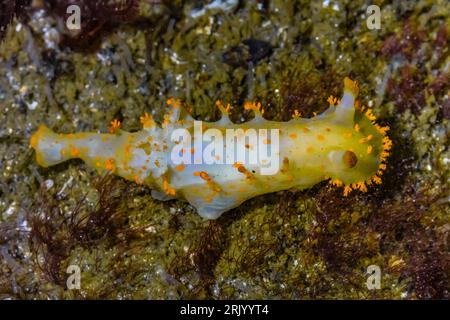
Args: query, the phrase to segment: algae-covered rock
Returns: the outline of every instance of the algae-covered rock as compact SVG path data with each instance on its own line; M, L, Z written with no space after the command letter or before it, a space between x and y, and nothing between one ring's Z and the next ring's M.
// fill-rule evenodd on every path
M16 14L0 46L0 298L9 299L117 299L244 298L318 299L333 298L368 299L414 299L449 298L450 162L449 41L450 7L447 1L374 1L381 9L381 29L367 28L366 1L145 1L124 12L121 21L115 16L92 16L78 35L67 32L58 9L35 2L30 8ZM161 202L153 199L146 188L110 176L100 177L78 160L47 169L39 167L29 146L30 136L42 122L59 132L106 131L112 119L119 119L127 132L140 129L139 117L146 111L161 121L169 96L182 99L195 117L206 121L219 118L214 102L219 99L234 105L230 117L238 123L249 119L251 114L241 106L245 100L258 100L264 105L266 119L289 120L296 109L307 118L326 109L328 95L339 95L343 77L350 76L359 82L361 103L370 106L383 125L388 125L394 146L381 186L371 186L368 192L343 197L342 192L324 183L304 191L285 191L254 198L214 221L203 221L188 204L175 200ZM368 266L377 266L381 271L381 288L368 289ZM80 288L68 287L70 265L80 268Z

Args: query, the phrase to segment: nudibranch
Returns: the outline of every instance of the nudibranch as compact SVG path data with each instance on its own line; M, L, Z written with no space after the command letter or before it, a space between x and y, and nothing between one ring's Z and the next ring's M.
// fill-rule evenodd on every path
M141 118L143 130L132 133L121 130L119 121L114 120L107 134L93 133L57 134L43 125L32 135L30 143L36 153L37 163L45 168L73 158L80 158L89 166L95 168L100 172L111 172L129 180L146 185L152 189L152 197L161 200L177 198L186 200L195 207L201 216L208 219L216 219L223 213L258 195L289 189L306 189L324 180L343 189L343 195L347 196L353 189L366 192L369 185L381 184L381 177L386 168L386 161L393 143L386 134L389 128L378 125L371 109L363 106L356 100L359 89L355 81L344 78L344 94L340 100L330 96L328 100L329 108L324 112L312 118L304 118L296 111L291 120L286 122L269 121L263 118L263 109L259 103L246 103L245 108L254 110L255 118L243 124L232 123L228 116L230 106L224 106L219 100L216 104L223 114L218 122L202 123L201 130L214 129L214 140L221 135L225 136L231 129L236 139L217 144L221 150L214 149L213 161L205 162L195 160L184 163L173 160L174 149L181 158L192 160L199 151L205 152L212 147L204 141L212 141L211 135L200 142L173 139L181 129L195 136L194 127L199 124L186 111L179 101L171 98L167 102L170 110L159 125L146 112ZM263 172L263 162L249 163L242 161L228 162L223 159L228 144L238 141L236 155L266 145L275 155L277 170L269 174ZM265 131L266 135L256 145L246 143L250 129ZM277 134L273 137L266 134L270 130Z

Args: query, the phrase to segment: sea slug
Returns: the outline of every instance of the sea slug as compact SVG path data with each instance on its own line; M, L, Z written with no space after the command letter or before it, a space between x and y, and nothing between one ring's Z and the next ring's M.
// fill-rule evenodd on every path
M91 133L57 134L43 125L32 135L30 143L35 152L38 164L47 167L74 158L81 158L85 163L101 172L109 171L122 177L151 187L153 197L160 200L179 198L184 199L194 206L202 217L215 220L223 213L258 195L288 189L306 189L323 180L343 189L344 197L354 190L365 192L370 184L380 184L392 144L386 133L390 128L378 126L371 109L361 106L356 99L359 90L356 82L345 77L343 98L339 100L331 96L328 100L329 108L324 112L312 118L301 118L297 111L289 122L269 121L263 118L264 111L259 103L246 103L244 108L254 110L255 116L250 122L235 125L228 118L229 105L225 107L220 101L216 103L222 113L222 117L218 122L202 123L189 116L178 100L168 99L169 111L160 125L147 112L140 118L144 130L132 133L121 130L119 120L112 121L108 134Z

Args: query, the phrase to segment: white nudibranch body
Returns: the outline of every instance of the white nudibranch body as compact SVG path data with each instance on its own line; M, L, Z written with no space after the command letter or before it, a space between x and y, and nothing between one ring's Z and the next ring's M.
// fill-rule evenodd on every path
M385 162L392 144L386 134L388 128L378 126L370 109L359 108L355 102L358 91L357 84L346 77L344 81L344 95L340 101L332 97L328 99L330 106L327 111L311 119L300 118L296 112L292 120L285 122L268 121L263 118L260 104L246 103L245 108L255 110L256 117L245 124L234 124L227 118L228 108L217 102L223 116L218 122L202 123L195 121L185 112L179 101L169 99L170 110L159 127L147 113L141 119L143 130L133 133L120 130L120 121L112 121L109 134L88 133L56 134L43 124L31 138L31 145L35 150L38 164L47 167L74 158L80 158L100 172L110 171L126 179L152 187L152 195L159 200L178 198L186 200L195 207L200 215L208 219L214 219L250 198L263 194L293 188L302 189L310 187L325 179L330 179L330 183L344 188L344 195L355 189L367 192L367 185L381 183L381 176L386 167Z

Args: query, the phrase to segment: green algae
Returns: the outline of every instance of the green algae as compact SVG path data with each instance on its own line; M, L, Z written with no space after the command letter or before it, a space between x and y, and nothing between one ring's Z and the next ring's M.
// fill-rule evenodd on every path
M44 14L31 20L32 46L27 26L15 21L0 49L0 165L1 169L0 192L0 298L115 299L245 298L320 299L327 298L376 299L448 298L449 178L449 120L444 111L448 99L448 81L436 94L430 87L441 73L449 73L448 37L443 49L438 52L436 41L440 29L449 25L449 5L444 1L420 1L414 6L381 1L382 25L381 30L367 30L364 15L365 7L363 1L324 2L272 1L267 9L249 1L229 9L210 9L198 16L192 15L193 3L177 3L141 6L140 13L153 27L124 26L105 38L97 52L81 53L53 46L43 30L56 27L55 19ZM379 119L390 126L394 149L383 185L344 199L341 192L323 184L302 192L285 191L252 199L212 223L203 221L190 206L178 201L160 202L152 199L148 190L123 182L119 190L128 195L114 213L120 218L112 236L71 243L57 270L60 280L51 277L48 267L53 256L44 250L48 242L37 240L30 218L47 211L39 205L44 193L67 215L80 205L82 214L88 214L98 205L99 193L92 183L97 175L76 160L50 169L39 168L28 146L29 135L43 122L61 132L96 130L106 131L110 120L120 118L126 131L140 128L139 116L148 111L161 120L167 98L174 96L183 99L197 118L206 120L218 117L214 103L218 98L233 105L233 120L240 121L250 118L242 106L243 100L256 99L266 105L266 117L276 120L287 120L296 108L307 116L324 110L328 94L339 95L342 78L350 74L360 82L362 102L371 106ZM66 267L74 264L81 267L81 290L67 290L65 285ZM368 291L366 270L369 265L378 265L382 271L382 289ZM247 39L258 39L270 47L271 53L253 61ZM387 41L393 35L401 45L390 47ZM401 72L406 65L416 68L416 73ZM412 108L409 103L412 99L422 102ZM411 84L411 91L401 83ZM65 233L61 239L71 239Z

